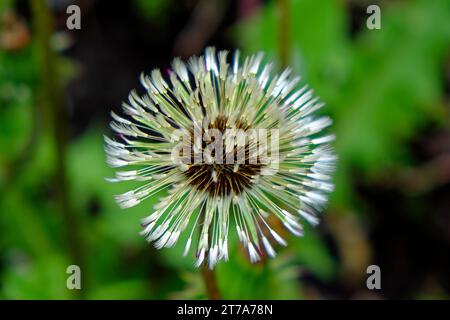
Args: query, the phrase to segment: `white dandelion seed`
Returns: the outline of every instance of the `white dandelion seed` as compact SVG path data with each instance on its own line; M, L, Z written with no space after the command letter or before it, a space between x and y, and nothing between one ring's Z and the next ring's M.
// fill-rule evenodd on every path
M272 215L281 221L287 230L298 236L303 235L302 219L314 225L320 222L316 214L326 205L328 193L334 189L330 176L335 168L336 157L330 144L335 135L322 133L332 122L329 117L315 117L313 113L323 105L308 87L297 87L300 78L291 75L290 68L275 76L270 75L271 65L261 66L262 53L248 57L240 64L238 51L229 65L226 50L216 53L214 48L207 48L204 56L191 58L187 64L176 58L166 80L158 69L140 78L146 92L142 97L133 90L123 108L126 118L112 113L111 129L117 134L117 140L104 137L108 165L115 168L129 168L124 171L117 171L115 177L107 180L112 182L136 180L142 182L142 186L115 197L121 208L129 208L163 191L168 192L154 208L154 212L142 220L143 230L141 234L158 248L173 247L184 231L189 235L183 254L187 255L198 236L196 247L197 266L206 263L211 269L221 260L228 260L228 238L230 226L235 229L252 262L259 262L264 253L275 258L274 244L287 245L286 241L272 228L267 218Z

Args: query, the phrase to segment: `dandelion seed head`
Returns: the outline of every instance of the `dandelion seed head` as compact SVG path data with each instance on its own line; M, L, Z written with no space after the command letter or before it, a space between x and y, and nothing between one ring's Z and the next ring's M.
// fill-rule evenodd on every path
M105 136L105 149L108 164L117 170L115 176L107 181L115 182L135 180L142 184L138 187L115 197L122 209L134 206L153 196L165 194L154 207L154 212L142 220L142 235L158 249L174 246L184 233L188 234L183 254L187 255L195 247L196 265L206 264L212 269L220 260L228 260L228 236L234 229L251 262L256 262L267 256L276 257L275 244L286 246L288 242L281 236L286 232L273 226L269 218L274 217L290 232L297 236L303 236L302 221L315 225L319 222L318 212L323 210L333 186L331 179L337 157L330 145L335 135L325 132L332 122L329 117L317 117L313 113L324 105L308 86L299 86L300 79L287 69L278 75L272 75L271 64L262 65L262 53L248 57L241 61L239 51L230 57L227 51L216 52L214 48L207 48L203 56L190 58L187 63L175 58L168 76L164 78L159 70L154 70L148 75L142 74L140 80L146 91L142 96L131 90L127 103L122 103L124 116L112 113L111 127L117 136L113 139Z

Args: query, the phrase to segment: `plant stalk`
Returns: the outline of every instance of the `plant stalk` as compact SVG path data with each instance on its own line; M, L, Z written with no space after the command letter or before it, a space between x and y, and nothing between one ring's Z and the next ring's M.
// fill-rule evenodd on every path
M220 290L219 289L215 272L209 268L207 263L205 260L200 267L201 269L201 273L206 291L207 297L211 300L221 300ZM199 220L201 227L204 223L205 217L205 209L203 206ZM199 237L201 236L201 232L202 228L199 228Z
M277 0L278 16L278 52L282 69L285 68L289 65L290 58L291 42L291 27L290 4L290 0Z
M215 271L210 269L209 268L206 263L200 267L203 269L201 271L206 290L207 295L210 300L220 300L221 298L220 291L218 287Z
M61 213L65 228L62 231L66 237L65 241L68 249L72 264L78 265L85 275L84 268L85 264L83 250L82 239L80 229L80 222L76 213L70 203L69 194L69 189L66 165L67 137L67 125L62 84L57 69L57 56L50 46L50 38L52 34L53 26L53 19L46 0L32 0L31 7L34 21L34 32L40 77L40 86L38 94L39 106L43 115L44 127L46 135L50 137L53 145L55 160L55 179L54 183L58 205ZM81 296L82 290L76 290Z

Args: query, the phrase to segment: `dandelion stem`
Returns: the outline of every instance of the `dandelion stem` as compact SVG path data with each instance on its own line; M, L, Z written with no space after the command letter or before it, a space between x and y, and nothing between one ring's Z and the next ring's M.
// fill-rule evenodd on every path
M217 282L215 271L208 268L207 264L204 264L201 271L206 290L207 295L210 300L217 300L221 299L221 297Z
M216 274L215 274L214 270L210 269L208 265L205 261L201 267L201 273L205 287L207 297L211 300L220 300L221 298L220 291L217 282ZM203 207L201 212L200 215L200 225L203 225L205 218L205 208ZM199 228L199 233L201 233L201 228Z
M278 14L278 48L281 66L283 68L287 67L289 63L290 56L289 55L291 47L291 36L290 31L291 27L290 12L290 0L277 0Z
M55 164L55 171L56 175L54 183L58 203L65 226L63 232L66 236L66 243L73 263L80 266L85 274L84 265L84 261L82 251L82 238L80 232L80 222L76 213L70 203L68 181L66 170L66 160L67 138L66 126L67 126L64 104L64 100L62 84L57 69L57 57L50 45L50 38L52 33L53 21L51 13L45 0L35 0L30 2L33 15L36 41L36 50L40 71L40 86L38 94L39 104L43 114L44 128L46 132L46 136L50 138L54 148Z

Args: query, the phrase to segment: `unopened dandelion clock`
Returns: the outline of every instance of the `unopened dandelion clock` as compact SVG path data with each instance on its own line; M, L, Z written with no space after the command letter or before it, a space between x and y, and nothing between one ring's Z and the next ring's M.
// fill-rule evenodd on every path
M238 51L231 58L226 51L216 52L214 48L207 48L204 56L190 58L187 63L175 58L166 77L158 70L153 70L149 76L141 75L141 83L147 91L141 96L132 90L127 103L123 104L124 117L112 113L111 127L117 136L113 139L106 137L107 164L115 168L126 168L110 180L115 182L133 180L141 182L139 187L115 197L122 209L135 206L150 197L163 194L149 216L142 220L142 235L158 248L174 246L182 233L187 233L184 254L195 251L197 265L207 263L211 269L221 260L228 260L228 236L235 231L252 262L258 261L262 255L275 256L274 244L287 245L271 222L278 219L288 231L298 236L303 234L302 219L314 224L318 223L317 213L322 210L333 187L331 180L336 158L330 143L335 137L322 131L331 124L331 118L313 115L323 105L307 86L299 86L300 79L288 69L272 77L270 64L262 65L262 53L241 60Z

